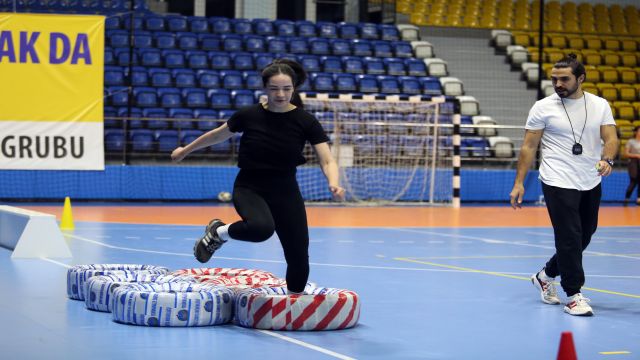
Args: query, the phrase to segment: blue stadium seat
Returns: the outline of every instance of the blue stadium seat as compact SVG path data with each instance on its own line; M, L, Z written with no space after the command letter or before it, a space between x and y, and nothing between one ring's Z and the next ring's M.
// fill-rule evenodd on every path
M339 57L333 56L322 56L320 59L322 66L324 72L333 73L341 73L342 71L342 61Z
M390 42L386 41L379 40L377 41L373 41L371 42L375 58L376 57L393 57L393 51Z
M267 51L271 53L286 53L287 51L287 44L285 40L283 38L279 37L272 36L266 38L267 46Z
M475 133L475 128L471 127L460 127L460 134L464 136L467 135L474 135ZM472 116L466 115L465 116L461 116L460 123L462 125L473 125L473 121Z
M333 78L332 74L326 73L312 73L310 78L312 87L315 91L333 91L335 90Z
M174 83L176 87L183 88L191 88L197 86L196 81L195 72L190 69L173 69L171 72Z
M313 55L303 55L299 56L298 60L302 67L308 72L317 72L321 71L320 60L321 59L317 56Z
M196 123L196 128L203 130L210 130L216 128L223 123L217 121L219 118L219 113L217 110L207 109L194 109L194 115L197 120Z
M265 38L261 36L255 35L245 35L243 40L246 50L247 51L255 53L265 52Z
M159 88L156 90L159 101L160 107L167 108L174 108L182 106L182 99L180 89L176 88ZM148 105L151 106L156 106L154 105Z
M419 80L421 84L423 90L423 94L428 95L442 95L443 93L441 84L438 78L432 77L420 77Z
M297 37L290 37L292 38L288 38L289 52L289 53L296 54L305 54L309 53L309 50L307 42L307 38Z
M366 73L368 74L377 75L382 75L386 74L386 70L382 58L370 57L365 57L363 60Z
M129 141L131 145L131 150L134 152L150 152L154 150L154 141L153 132L148 129L134 129L129 132Z
M115 48L120 47L124 48L129 46L129 35L127 31L123 30L112 30L106 32L106 36L109 40L108 45Z
M104 86L125 86L125 75L124 68L117 66L104 66Z
M117 109L117 116L126 120L127 122L127 127L130 129L139 129L145 127L146 122L141 119L144 113L142 109L136 107L132 107L130 111L128 107L121 107Z
M196 34L187 32L177 32L176 37L177 47L183 50L198 50L198 38Z
M140 62L142 66L151 67L161 67L163 64L161 51L158 49L152 48L150 49L140 49L138 53L139 54Z
M131 82L132 86L149 86L149 80L148 71L146 67L134 66L136 67L132 67L131 78Z
M105 148L107 152L119 152L124 150L126 143L123 129L105 129L104 134Z
M198 34L199 48L205 51L220 51L221 49L220 37L216 35L206 34Z
M226 154L231 152L231 147L232 149L233 144L232 139L228 139L220 143L210 146L209 149L212 153L219 153ZM238 141L239 143L239 135L234 135L234 137L232 138L238 137L238 140L233 140L234 141Z
M154 139L157 145L157 150L160 152L172 152L175 148L179 146L178 131L176 130L156 130L154 133Z
M316 28L317 30L318 36L328 38L337 38L338 36L338 29L337 24L329 22L318 21L316 24Z
M161 68L149 68L148 73L151 78L151 85L157 87L172 87L172 78L171 73L169 69Z
M198 70L196 73L199 87L204 88L220 88L220 77L218 71L208 70Z
M233 68L237 70L254 70L253 58L253 54L246 52L237 52L231 54L232 60Z
M166 17L166 22L168 31L175 32L184 32L189 31L187 18L183 16L182 16L171 15Z
M133 30L143 30L143 19L140 15L135 15L133 19ZM129 16L123 16L123 25L124 29L130 30L132 28L131 25L131 17Z
M176 49L176 39L175 34L166 32L157 32L152 34L155 41L155 47L161 49Z
M347 39L355 39L359 37L357 24L344 22L340 22L339 24L338 22L338 30L340 37L340 38Z
M217 34L228 34L232 32L232 28L230 19L222 17L210 17L209 20L211 32Z
M368 39L375 40L380 38L378 26L376 24L372 23L361 23L357 26L359 27L360 38L363 39Z
M105 18L105 29L108 30L115 30L123 28L122 19L119 15L110 15Z
M179 136L179 142L181 146L185 146L192 142L204 133L203 131L199 130L192 130L186 129L188 130L184 130L180 131ZM207 150L205 149L200 149L193 152L200 153L204 152Z
M110 86L106 88L107 102L115 106L128 106L128 88L121 86Z
M196 50L192 51L187 51L185 52L188 67L192 69L205 69L209 68L209 65L207 53L205 51Z
M144 20L145 28L146 30L151 31L164 31L166 30L166 26L164 17L160 16L147 16Z
M334 123L335 125L334 117L334 113L330 111L316 111L312 113L316 117L327 134L333 133L334 131Z
M219 111L219 119L228 120L236 111L237 110L228 109L224 109Z
M351 44L352 54L355 56L361 56L365 57L368 56L372 56L373 54L371 43L368 40L354 39L352 41L351 39Z
M406 41L395 41L391 43L391 45L394 51L396 57L412 57L413 55L413 51L412 47L410 43Z
M314 23L309 21L303 20L299 20L295 22L295 26L297 31L297 35L303 37L315 37L316 35L316 27Z
M207 93L211 104L211 108L216 109L228 109L232 107L231 96L230 91L226 89L209 89Z
M146 127L150 129L166 129L170 128L170 122L167 121L168 115L167 110L162 108L146 108L142 110L142 115L146 120Z
M331 54L331 50L329 42L327 39L319 38L309 38L308 43L310 48L309 51L311 54L320 55L327 55Z
M425 152L427 143L428 143L426 137L422 136L409 135L403 137L403 146L404 154L408 156L423 156Z
M251 21L247 19L236 18L231 20L233 31L235 33L240 35L251 34L253 33L252 24L251 26Z
M206 17L194 16L188 18L189 28L189 30L193 33L209 33L209 25L208 21Z
M115 65L116 63L116 59L112 48L108 47L105 47L104 52L104 65Z
M294 36L296 35L295 28L295 24L293 21L287 20L274 20L273 24L275 28L275 33L279 36L289 37Z
M352 54L351 51L351 45L349 41L348 40L340 39L331 39L330 42L331 51L333 55L340 56L349 56Z
M191 129L195 127L193 122L194 116L192 109L180 108L170 108L169 111L169 118L177 120L173 120L173 127L179 129Z
M354 140L355 146L355 150L359 155L364 156L373 156L377 153L377 148L380 148L384 142L386 136L374 135L357 135Z
M398 79L400 83L401 89L402 94L416 95L421 94L422 89L420 83L416 77L410 76L400 76Z
M361 126L360 117L358 113L350 112L338 112L336 116L341 120L342 126L342 131L346 133L356 134L361 132Z
M150 87L134 87L133 90L133 98L134 96L136 106L143 107L156 107L158 104L158 98L157 93L155 89Z
M252 56L254 56L254 60L255 68L260 71L263 69L272 62L275 58L275 54L269 53L256 53Z
M391 41L395 41L400 40L400 35L398 29L395 25L385 24L381 24L379 25L380 33L380 38L383 40Z
M342 73L344 74L334 74L334 81L336 86L336 90L340 92L353 92L357 91L357 86L354 74Z
M121 122L113 118L117 117L117 111L115 107L109 106L105 106L103 111L104 117L104 127L105 129L112 128L121 128Z
M407 126L403 115L398 113L386 113L383 115L383 119L388 125L388 129L389 133L407 135L409 132L409 127Z
M268 19L253 19L252 21L254 29L255 34L262 36L269 36L274 35L274 27L272 21Z
M409 76L428 76L426 64L421 59L411 58L407 58L405 61L405 65L407 72Z
M243 89L243 76L241 71L237 70L223 70L219 72L222 80L222 88L231 90L232 89Z
M134 35L133 42L134 47L139 48L149 48L153 47L153 42L151 32L145 31L135 31L133 35Z
M184 68L186 64L184 56L184 52L180 50L162 50L162 55L165 61L165 66L168 68Z
M135 51L131 55L131 48L114 48L114 54L116 58L116 63L121 66L127 66L131 64L134 65L138 65L139 63L138 55ZM130 56L133 55L133 57Z
M230 52L243 51L243 40L242 36L235 34L226 34L221 36L221 40L223 45L222 48L226 51Z
M255 104L253 91L249 90L233 90L231 93L233 107L237 109Z
M182 95L183 101L186 106L190 108L204 108L208 107L208 100L206 92L204 89L192 88L186 88L182 90Z
M404 61L402 59L394 58L385 58L383 61L385 65L387 71L387 75L391 75L402 76L407 75L405 69Z
M383 117L381 113L364 112L360 114L360 121L362 121L366 132L369 133L376 133L380 134L386 132L387 124L382 123Z
M364 73L364 66L362 57L350 56L342 56L342 62L345 72L355 74L360 74Z
M232 68L232 60L230 54L226 52L217 52L210 51L208 54L211 69L222 70L227 70Z
M261 75L258 71L254 71L252 70L250 71L244 71L243 73L243 77L245 85L245 88L252 90L256 90L261 89L264 87L262 83L262 79Z
M356 75L356 79L358 86L359 92L366 93L379 93L379 88L376 77L373 75Z
M380 88L380 92L387 94L400 94L400 87L397 79L395 76L391 76L379 75L377 78Z

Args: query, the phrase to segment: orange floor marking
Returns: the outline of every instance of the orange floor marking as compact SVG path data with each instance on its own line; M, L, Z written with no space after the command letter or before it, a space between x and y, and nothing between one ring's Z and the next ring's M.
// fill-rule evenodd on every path
M334 207L307 206L307 212L310 226L315 227L485 227L551 227L546 207L526 207L515 211L509 207L464 207L457 209L442 207ZM175 206L171 205L157 206L119 206L115 205L105 206L89 206L72 204L74 221L120 222L125 223L194 225L204 225L215 216L226 222L240 219L232 206ZM640 207L635 206L627 207L600 207L599 226L640 226ZM62 201L59 207L49 206L26 205L21 207L56 215L59 221L63 207Z

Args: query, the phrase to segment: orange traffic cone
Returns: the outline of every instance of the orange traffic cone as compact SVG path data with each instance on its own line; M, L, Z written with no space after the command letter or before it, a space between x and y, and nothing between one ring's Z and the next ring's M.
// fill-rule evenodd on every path
M577 356L573 340L572 333L570 332L562 332L561 337L560 344L557 357L557 360L577 360Z

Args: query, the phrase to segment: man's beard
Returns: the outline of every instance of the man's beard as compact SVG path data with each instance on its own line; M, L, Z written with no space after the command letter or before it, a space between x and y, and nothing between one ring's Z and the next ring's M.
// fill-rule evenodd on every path
M577 85L575 88L571 90L567 89L562 90L564 93L566 90L566 95L561 94L556 88L556 92L560 98L567 98L571 96L576 93L579 87Z

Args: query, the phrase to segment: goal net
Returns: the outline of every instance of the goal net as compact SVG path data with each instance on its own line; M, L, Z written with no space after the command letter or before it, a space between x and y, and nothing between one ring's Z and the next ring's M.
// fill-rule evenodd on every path
M453 198L452 181L453 176L451 135L452 131L451 120L454 107L452 103L431 101L330 99L304 97L305 109L316 116L330 138L332 152L340 167L340 183L345 188L347 203L369 205L400 204L450 204ZM298 169L298 179L304 199L309 202L323 202L331 200L328 185L311 146L307 146L305 153L308 163Z

